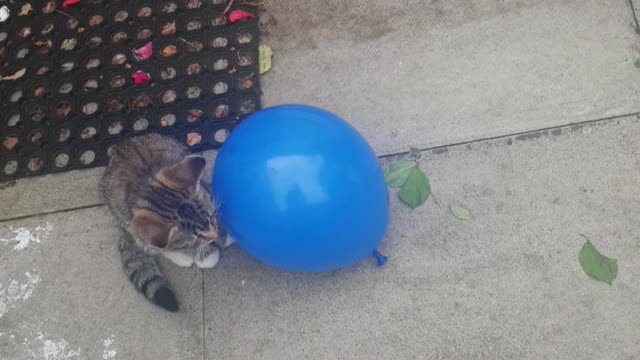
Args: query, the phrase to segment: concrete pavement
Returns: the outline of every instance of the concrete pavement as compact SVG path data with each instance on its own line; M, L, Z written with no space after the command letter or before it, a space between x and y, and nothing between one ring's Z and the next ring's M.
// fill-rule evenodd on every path
M380 250L390 258L385 268L376 268L372 259L352 269L326 274L310 275L286 273L268 268L238 250L228 254L217 270L205 276L205 321L208 358L249 359L633 359L640 357L640 284L640 236L637 225L640 192L638 188L640 149L636 140L640 135L640 122L634 117L581 127L507 138L439 149L440 154L425 153L420 163L430 178L439 205L432 199L412 212L392 196L392 218L388 236ZM619 278L610 286L590 280L581 270L577 255L584 241L579 234L585 234L606 254L619 260ZM462 222L451 215L448 207L457 203L472 211L472 220Z
M636 227L640 197L638 187L640 147L635 140L640 136L640 121L634 116L579 126L448 147L424 153L420 165L430 177L437 204L433 199L411 212L392 195L392 217L389 231L381 249L391 259L384 268L376 268L372 260L342 271L314 275L285 273L262 265L237 248L230 249L216 269L202 273L166 266L184 309L179 314L167 314L151 306L129 286L119 267L114 241L118 235L103 206L4 222L1 237L0 300L4 307L0 319L0 348L8 350L9 359L40 359L47 346L67 352L59 359L96 358L111 343L120 358L165 359L367 359L371 358L460 359L486 358L631 359L640 356L637 340L640 323L640 236ZM619 260L619 276L612 286L590 280L582 271L576 257L584 240L578 234L588 235L602 252ZM463 223L447 211L450 204L460 204L471 211L472 219Z
M181 312L177 314L159 311L133 289L123 274L116 248L116 241L119 235L105 207L100 207L35 217L3 223L0 232L0 338L0 358L9 360L20 359L202 359L203 326L202 276L192 270L167 266L169 279L175 287L182 306Z
M627 0L567 1L541 0L484 0L458 1L453 0L351 1L332 1L306 2L265 0L266 4L277 18L278 24L272 27L270 43L274 52L274 66L271 74L264 77L264 101L267 105L294 102L313 104L332 110L354 124L368 139L379 155L406 151L409 145L422 148L588 120L638 111L637 100L640 94L638 71L633 64L640 54L632 13Z

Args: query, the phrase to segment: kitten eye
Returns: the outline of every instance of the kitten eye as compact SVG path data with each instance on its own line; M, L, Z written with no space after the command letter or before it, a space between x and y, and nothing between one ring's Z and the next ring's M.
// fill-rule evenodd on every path
M193 232L196 236L201 237L205 237L207 234L209 230L209 226L205 225L204 225L201 229L199 225L195 225L194 228Z
M198 230L194 230L191 234L190 238L191 238L192 241L197 240L203 237L204 233L204 232Z
M208 235L207 231L199 231L194 235L199 239L205 239L209 236Z

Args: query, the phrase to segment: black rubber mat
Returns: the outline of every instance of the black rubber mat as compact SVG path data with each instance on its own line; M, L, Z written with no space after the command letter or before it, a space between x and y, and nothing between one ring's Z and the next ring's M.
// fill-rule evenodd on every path
M21 177L105 165L107 149L124 138L151 132L159 132L175 138L197 151L219 147L236 124L261 107L258 64L259 31L255 7L238 1L230 6L223 0L160 0L154 1L44 0L0 1L0 7L7 6L10 11L9 20L0 23L0 107L0 180L5 181Z

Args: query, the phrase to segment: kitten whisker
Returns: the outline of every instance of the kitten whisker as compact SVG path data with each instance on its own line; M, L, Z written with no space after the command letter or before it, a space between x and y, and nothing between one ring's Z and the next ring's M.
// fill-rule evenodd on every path
M199 268L196 264L202 261L202 251L201 246L196 246L194 250L194 261L193 266L194 274L195 276L198 272Z
M217 198L216 200L215 198L215 201L213 205L214 205L215 212L217 213L221 205L221 199Z
M200 246L196 246L194 249L194 258L196 262L200 261Z
M208 245L198 245L196 249L196 261L201 262L206 256L206 247L207 249Z

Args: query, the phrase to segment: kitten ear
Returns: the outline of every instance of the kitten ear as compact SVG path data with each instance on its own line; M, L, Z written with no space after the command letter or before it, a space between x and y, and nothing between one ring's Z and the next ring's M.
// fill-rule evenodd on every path
M184 159L173 165L162 168L158 173L157 178L164 184L172 189L194 191L198 188L200 178L206 165L206 161L203 157L197 156L187 156Z
M129 224L128 231L145 245L160 248L165 248L169 243L171 235L176 228L175 225L166 223L156 214L147 210L137 209L133 211L133 217Z

